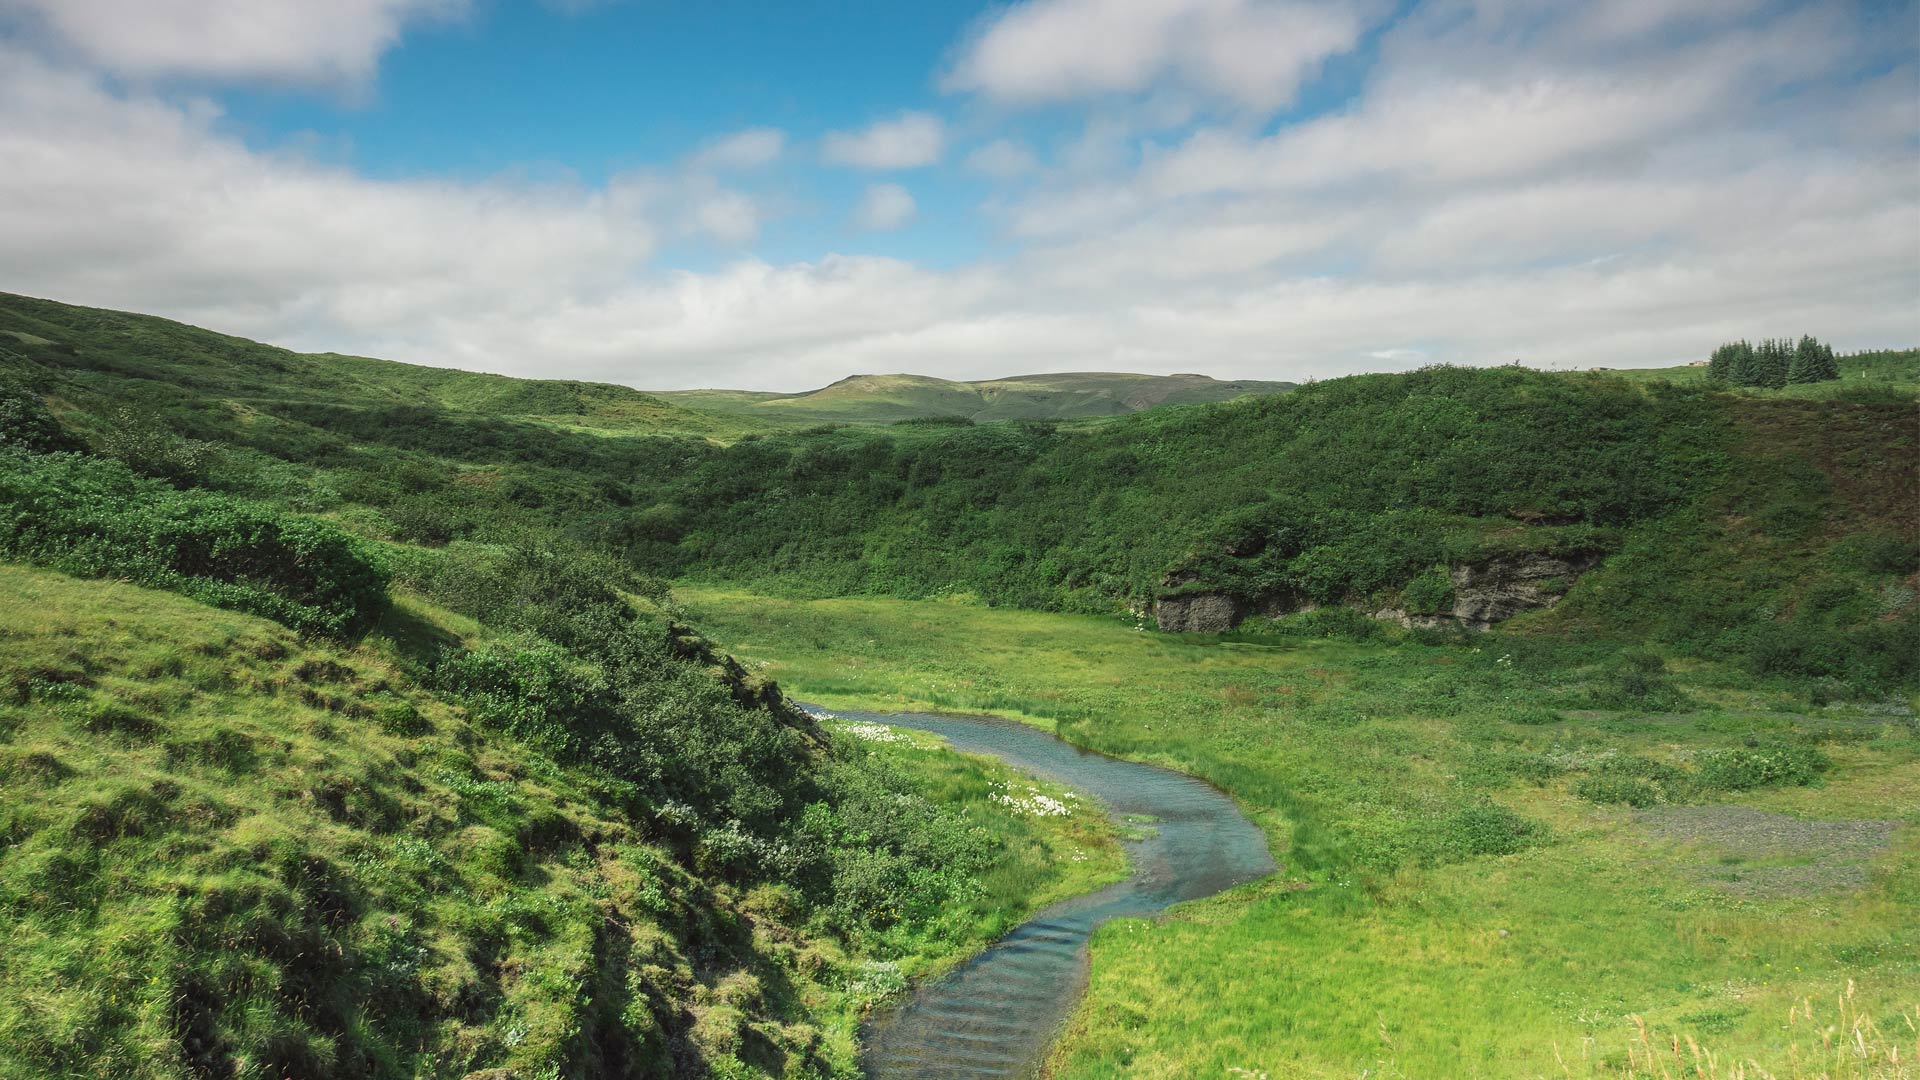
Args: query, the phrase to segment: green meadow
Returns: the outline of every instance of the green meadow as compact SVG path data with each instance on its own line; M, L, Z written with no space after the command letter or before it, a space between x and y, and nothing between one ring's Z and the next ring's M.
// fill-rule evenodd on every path
M1812 1075L1841 994L1911 1061L1915 1002L1920 1000L1920 801L1920 729L1907 706L1811 708L1803 695L1707 664L1662 662L1653 702L1622 699L1618 651L1500 633L1466 644L1241 641L1161 636L1122 620L881 599L783 600L722 589L683 588L680 595L728 646L803 696L830 705L992 712L1046 725L1077 744L1194 773L1225 787L1268 832L1283 869L1275 878L1180 908L1163 920L1111 924L1096 937L1091 989L1053 1060L1060 1077L1267 1075L1277 1077L1646 1075L1645 1050L1691 1039L1727 1068L1753 1060L1775 1075ZM1642 808L1581 796L1582 782L1616 774L1625 760L1695 774L1693 786ZM1719 760L1791 742L1816 748L1823 764L1809 777L1709 783ZM1821 1022L1788 1023L1788 1012L1810 998Z

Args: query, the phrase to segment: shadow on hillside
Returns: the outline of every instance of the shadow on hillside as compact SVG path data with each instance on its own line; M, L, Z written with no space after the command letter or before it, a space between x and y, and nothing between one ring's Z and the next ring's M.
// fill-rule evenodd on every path
M395 604L376 626L376 633L388 639L392 644L396 653L406 662L424 669L431 666L445 648L457 646L462 642L457 635L425 618L417 612Z

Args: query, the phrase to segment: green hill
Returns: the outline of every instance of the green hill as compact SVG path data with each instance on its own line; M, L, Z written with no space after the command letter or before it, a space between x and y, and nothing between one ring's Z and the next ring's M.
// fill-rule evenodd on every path
M1259 381L1218 381L1203 375L1184 374L1165 376L1110 373L1059 373L965 382L914 375L853 375L818 390L795 394L718 390L669 391L656 396L698 410L780 422L886 423L932 417L964 418L980 422L1002 420L1066 420L1117 416L1161 405L1225 401L1239 396L1280 393L1293 388L1294 383Z
M739 425L670 404L658 397L623 386L567 380L530 380L336 354L301 354L151 316L79 307L0 292L0 363L34 361L59 366L81 386L109 387L146 407L196 406L218 401L233 410L272 410L304 402L359 409L431 408L456 413L620 433L670 432L700 434L733 434Z
M1047 375L980 385L893 378L840 383L849 414L1044 402L1054 413L1007 422L821 425L760 397L753 418L686 398L286 352L156 319L0 297L0 937L0 1077L822 1077L850 1075L860 1010L1058 897L1111 874L1117 851L1097 810L1041 821L996 810L1004 770L802 715L765 676L782 669L831 700L1013 711L1105 752L1176 764L1231 790L1272 837L1285 874L1151 926L1118 923L1096 939L1094 1004L1072 1022L1072 1076L1121 1075L1144 1047L1158 1076L1310 1062L1313 1076L1372 1069L1389 1024L1414 1076L1494 1045L1539 1074L1585 1030L1610 1047L1579 1075L1619 1074L1626 1016L1657 1008L1662 1030L1733 1033L1744 1056L1772 1054L1777 1005L1814 989L1784 982L1735 996L1775 964L1911 989L1913 690L1920 681L1920 424L1904 377L1829 384L1731 392L1676 375L1447 368L1329 380L1282 393L1183 403L1184 377ZM1757 839L1735 865L1646 845L1638 812L1653 809L1844 817L1884 841L1820 871L1819 895L1717 892L1748 873L1793 885L1809 873ZM1516 971L1552 990L1510 1017L1489 1006ZM705 612L753 659L740 664L687 625ZM1858 368L1911 373L1915 353L1885 353ZM1384 1006L1342 982L1354 959ZM1076 425L1089 400L1127 412ZM1492 948L1512 948L1523 968L1487 967Z

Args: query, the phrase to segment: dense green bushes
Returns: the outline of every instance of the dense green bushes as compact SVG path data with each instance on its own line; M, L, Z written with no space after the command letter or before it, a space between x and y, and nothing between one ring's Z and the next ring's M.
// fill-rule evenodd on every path
M1705 396L1680 392L1643 393L1623 383L1522 371L1437 368L1400 376L1362 376L1314 385L1285 396L1142 413L1083 432L1028 425L838 430L763 438L706 452L653 508L636 514L631 557L660 573L740 578L802 592L931 595L962 588L993 602L1069 610L1103 610L1153 597L1170 569L1205 586L1250 595L1292 590L1323 603L1401 586L1425 567L1508 543L1512 529L1531 534L1520 543L1566 543L1556 531L1586 529L1589 547L1614 542L1607 530L1661 513L1719 468L1726 431Z
M67 433L37 395L4 379L0 379L0 450L17 450L31 452L46 452L81 449L81 444Z
M974 875L994 853L989 839L969 831L959 818L912 793L905 779L831 744L771 689L680 626L637 612L623 594L645 594L658 605L666 602L665 586L588 553L459 545L401 561L399 580L516 637L474 650L448 647L432 660L431 684L466 705L477 719L561 763L589 770L609 796L681 844L689 860L709 873L740 881L774 881L795 886L834 930L849 934L919 918L978 888Z
M0 451L0 554L85 576L122 578L187 594L207 603L269 617L298 630L345 636L365 630L387 610L387 573L357 541L327 524L213 493L182 491L137 476L119 462L73 453L33 454Z
M1811 785L1833 766L1830 758L1815 746L1801 741L1776 740L1742 747L1707 750L1695 755L1687 767L1629 754L1608 755L1592 763L1571 787L1576 795L1594 802L1645 808L1659 804L1691 802L1709 795L1771 787Z

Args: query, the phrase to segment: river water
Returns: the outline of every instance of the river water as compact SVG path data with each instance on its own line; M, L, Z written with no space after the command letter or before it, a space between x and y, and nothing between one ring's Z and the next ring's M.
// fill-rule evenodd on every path
M840 712L838 716L936 733L963 752L993 755L1022 771L1056 780L1102 800L1114 816L1151 815L1146 837L1125 842L1133 873L1127 880L1047 907L966 963L940 978L921 984L904 1003L874 1018L865 1029L863 1064L872 1080L973 1080L1032 1077L1087 983L1087 939L1095 927L1114 917L1147 916L1182 901L1204 897L1273 872L1275 867L1264 836L1221 791L1193 777L1084 750L1031 726L997 719L914 713Z

